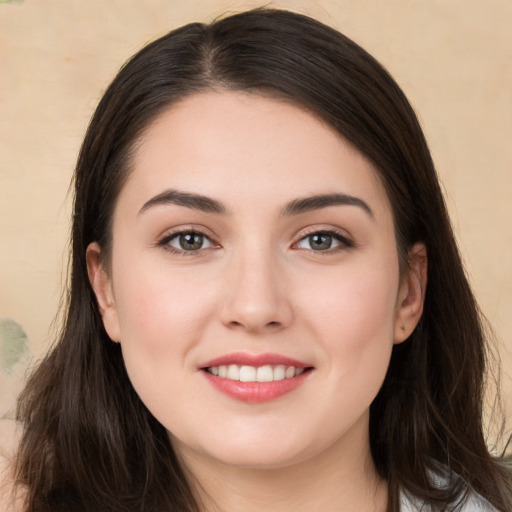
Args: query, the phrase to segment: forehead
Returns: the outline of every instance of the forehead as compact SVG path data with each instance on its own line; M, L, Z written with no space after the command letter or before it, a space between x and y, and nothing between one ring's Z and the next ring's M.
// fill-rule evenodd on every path
M314 115L288 102L253 94L220 91L192 95L172 106L162 114L146 129L134 153L131 173L120 196L139 196L139 202L170 188L178 189L219 198L235 205L246 197L258 198L268 204L314 194L339 192L350 193L377 204L377 208L389 209L386 194L372 165L364 156L331 127Z

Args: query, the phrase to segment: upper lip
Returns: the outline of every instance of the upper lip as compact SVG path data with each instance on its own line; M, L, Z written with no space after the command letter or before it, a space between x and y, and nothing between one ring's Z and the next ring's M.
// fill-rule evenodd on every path
M200 366L200 368L204 368L215 367L234 364L244 366L248 366L259 367L267 365L277 365L292 366L296 368L306 368L311 367L311 365L289 357L274 353L251 354L241 352L237 352L224 355L213 359Z

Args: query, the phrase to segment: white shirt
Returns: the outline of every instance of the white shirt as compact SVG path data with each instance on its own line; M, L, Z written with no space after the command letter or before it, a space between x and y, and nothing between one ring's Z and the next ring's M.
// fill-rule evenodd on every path
M466 500L455 510L458 512L499 512L495 508L482 497L474 492L470 492ZM408 496L404 492L401 495L401 507L400 512L434 512L430 506L428 506L416 499Z

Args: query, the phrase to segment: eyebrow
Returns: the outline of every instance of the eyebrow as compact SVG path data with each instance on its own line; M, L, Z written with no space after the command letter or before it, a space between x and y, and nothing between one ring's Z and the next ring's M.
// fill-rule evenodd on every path
M226 215L231 213L221 202L212 198L198 194L185 192L176 190L167 190L150 199L145 203L139 211L138 216L153 207L171 204L182 206L207 213ZM310 196L293 200L284 207L281 213L282 216L293 216L333 206L355 206L361 208L373 219L375 218L373 212L367 203L361 199L347 194L337 193Z
M166 190L147 201L142 207L139 212L139 215L153 207L163 205L173 204L201 211L206 213L223 214L229 213L225 206L217 200L202 195L174 190Z
M291 216L306 213L311 211L329 207L332 206L355 206L363 209L374 221L375 217L373 211L367 203L360 198L345 194L337 193L333 193L331 194L324 194L301 198L292 201L283 209L282 214L284 216Z

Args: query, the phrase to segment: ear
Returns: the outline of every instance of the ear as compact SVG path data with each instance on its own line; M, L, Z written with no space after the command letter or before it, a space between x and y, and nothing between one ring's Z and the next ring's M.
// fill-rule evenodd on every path
M109 273L105 268L101 256L101 249L98 243L94 242L87 247L86 254L87 267L89 280L95 294L98 306L106 332L113 342L118 342L120 339L120 329L117 311L113 293L111 278Z
M408 253L408 267L402 278L398 295L394 334L394 339L396 344L405 341L412 333L416 327L422 315L427 283L427 251L424 243L416 243Z

